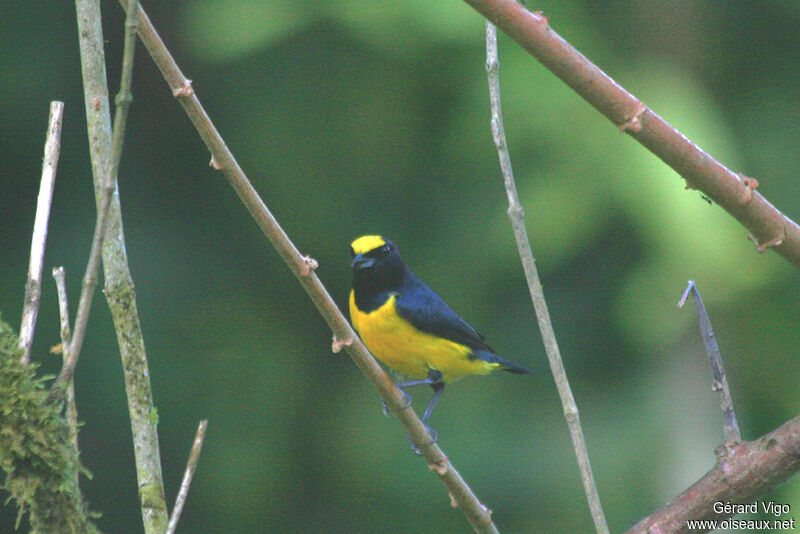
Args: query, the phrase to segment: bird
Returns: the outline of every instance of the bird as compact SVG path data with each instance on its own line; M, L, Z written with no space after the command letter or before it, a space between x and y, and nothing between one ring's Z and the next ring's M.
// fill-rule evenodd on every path
M458 315L432 290L408 268L395 244L385 237L378 235L365 235L354 240L351 244L352 289L349 295L349 309L352 324L363 342L377 359L412 380L394 383L407 399L406 407L410 406L412 400L406 389L414 386L429 385L434 393L421 419L435 443L439 434L428 426L428 422L445 389L445 385L469 375L485 375L495 370L502 370L518 374L534 374L531 370L498 356L478 331ZM412 441L412 449L419 452Z

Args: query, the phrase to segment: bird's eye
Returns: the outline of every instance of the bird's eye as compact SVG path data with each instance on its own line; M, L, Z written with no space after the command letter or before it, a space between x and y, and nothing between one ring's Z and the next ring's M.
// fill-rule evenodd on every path
M381 255L385 256L387 255L391 252L391 248L388 244L381 247L380 251Z

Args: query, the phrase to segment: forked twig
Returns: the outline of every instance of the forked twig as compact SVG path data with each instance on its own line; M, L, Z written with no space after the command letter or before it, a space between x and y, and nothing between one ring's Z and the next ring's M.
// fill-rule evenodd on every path
M203 419L199 424L196 433L187 463L185 471L168 526L165 534L174 534L187 498L192 479L196 470L206 432L208 421Z
M41 283L49 217L58 162L60 154L60 141L64 106L63 102L53 101L50 105L50 110L47 134L45 143L43 165L37 202L37 207L31 242L31 249L28 273L19 337L19 345L23 350L21 360L23 364L28 364L30 360L30 352L38 314L41 291Z
M712 389L718 393L724 422L724 432L726 444L741 443L741 435L736 416L719 347L706 310L704 306L699 292L694 281L689 279L687 287L684 291L677 307L682 308L691 292L694 301L700 328L708 359L714 378Z
M520 202L515 183L504 130L499 81L499 64L496 27L490 22L486 21L486 70L488 78L491 113L491 125L493 137L496 146L509 204L508 213L540 329L550 366L561 400L565 417L571 436L591 514L598 534L605 534L609 532L593 475L576 403L572 394L555 335L524 222L524 210Z

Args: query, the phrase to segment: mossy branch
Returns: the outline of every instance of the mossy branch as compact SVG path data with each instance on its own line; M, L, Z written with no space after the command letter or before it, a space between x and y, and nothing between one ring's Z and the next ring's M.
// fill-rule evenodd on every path
M104 291L114 324L120 349L133 437L140 504L146 534L161 534L167 529L168 517L162 474L157 429L157 413L154 405L144 344L137 310L134 287L128 266L116 176L112 171L119 155L113 155L109 98L106 76L99 0L76 0L86 112L96 199L99 213L108 206L105 236L102 252L105 282ZM129 101L129 89L122 88L120 105ZM129 18L126 24L129 34L137 27L136 21ZM130 61L124 64L123 70L132 68L132 54L126 54Z
M47 377L36 377L37 364L25 365L20 360L21 351L18 347L18 338L9 326L0 319L0 396L3 400L0 412L0 459L5 475L3 487L18 506L17 527L27 513L31 533L40 534L100 533L93 523L78 486L78 472L89 476L88 472L80 463L77 451L72 445L70 427L62 412L62 402L55 400L45 384Z

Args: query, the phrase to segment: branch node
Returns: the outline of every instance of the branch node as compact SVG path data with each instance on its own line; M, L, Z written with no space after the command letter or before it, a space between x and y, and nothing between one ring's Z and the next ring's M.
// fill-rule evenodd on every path
M120 91L115 97L115 105L119 107L124 104L130 105L133 101L133 97L132 93L128 91L124 92Z
M173 96L177 98L187 97L192 96L194 92L191 79L184 79L181 86L173 89Z
M318 261L308 255L303 257L303 266L301 269L301 275L305 276L309 276L313 270L316 270L319 266Z
M458 508L458 503L452 493L449 493L450 501L450 506L455 509Z
M549 30L549 17L544 14L543 11L537 11L533 13L533 14L539 17L540 17L542 23L544 23L548 28ZM523 4L524 6L524 1Z
M334 333L332 341L332 353L339 353L343 347L347 346L351 346L354 341L352 337L340 341Z
M442 457L444 458L439 459L432 463L429 463L428 466L429 471L437 473L439 476L443 476L449 471L448 465L448 461L446 457Z
M743 203L750 203L753 197L753 191L759 186L759 182L755 179L747 176L739 172L737 175L745 188L743 194Z
M117 190L117 186L114 179L110 179L105 181L102 185L101 190L104 195L109 197L109 205L110 203L110 198Z
M640 132L642 129L642 118L647 109L647 108L642 102L637 102L636 105L634 115L619 125L620 134L621 133L627 132L632 133Z
M522 219L525 217L525 213L524 209L520 204L515 202L514 204L510 205L507 211L507 215L512 218Z
M212 153L212 155L209 164L209 166L215 169L216 170L221 170L222 166L218 161Z
M751 234L748 235L748 239L752 241L755 245L756 251L759 253L764 253L768 249L772 247L777 247L782 245L785 235L785 229L783 229L782 234L770 240L760 243L756 237Z

